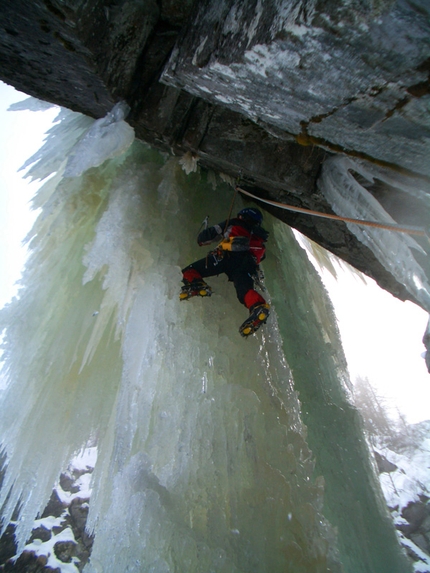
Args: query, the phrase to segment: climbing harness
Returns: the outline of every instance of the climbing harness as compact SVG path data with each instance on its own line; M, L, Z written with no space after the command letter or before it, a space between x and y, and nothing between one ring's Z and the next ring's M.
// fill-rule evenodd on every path
M206 257L206 269L207 267L207 259L210 254L213 258L214 262L214 266L217 266L219 262L223 260L225 253L225 252L222 248L218 247L217 248L209 252Z
M269 200L258 197L237 186L237 190L246 195L261 202L275 206L283 209L319 217L324 218L347 222L359 225L374 227L398 232L427 237L430 241L428 232L421 227L407 226L401 226L393 224L382 223L357 219L346 217L342 217L337 215L315 211Z
M218 245L215 250L218 254L221 250L222 252L221 259L224 255L223 251L227 251L238 252L248 251L250 246L250 237L240 236L235 236L233 237L224 237ZM225 233L228 229L231 217L236 197L239 190L238 184L240 180L240 173L236 181L237 184L234 190L233 196L226 222L224 229ZM243 209L240 213L244 211L249 209Z

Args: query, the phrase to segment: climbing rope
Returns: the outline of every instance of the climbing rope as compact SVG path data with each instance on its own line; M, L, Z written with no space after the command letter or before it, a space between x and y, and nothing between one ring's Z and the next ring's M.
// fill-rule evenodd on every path
M230 208L226 222L225 229L227 229L231 218L232 213L235 200L237 194L240 189L236 184L236 186L233 194L232 201L230 207ZM240 175L239 175L238 180L239 182L239 179Z
M429 236L427 231L420 227L406 226L402 226L391 224L363 220L346 217L342 217L337 215L315 211L260 198L237 186L236 190L252 198L262 202L268 204L287 210L306 214L324 218L337 220L365 226L378 228L415 235L423 236L430 240Z

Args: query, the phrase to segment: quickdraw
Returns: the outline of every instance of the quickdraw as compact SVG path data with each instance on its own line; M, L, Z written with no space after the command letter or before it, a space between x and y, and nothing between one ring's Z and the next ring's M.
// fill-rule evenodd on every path
M225 251L221 248L218 246L217 248L212 251L211 251L207 254L210 255L213 257L215 266L220 262L222 261L225 255Z
M254 282L255 287L260 289L262 292L266 292L266 288L263 282L265 277L264 276L263 270L259 267L258 266L254 274L250 275L249 275L252 279Z

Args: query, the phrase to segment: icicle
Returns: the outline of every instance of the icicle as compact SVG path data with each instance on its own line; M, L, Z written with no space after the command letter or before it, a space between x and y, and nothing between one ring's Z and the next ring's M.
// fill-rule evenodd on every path
M190 173L195 172L197 171L198 163L198 157L193 155L189 152L187 152L179 159L179 163L182 167L184 171L187 175Z
M61 108L56 119L56 124L48 130L44 145L32 156L24 163L20 170L24 170L30 167L25 176L32 181L38 179L42 180L56 172L61 172L64 168L70 152L76 143L95 121L90 118L83 115Z
M40 111L44 111L56 106L48 102L38 99L34 97L29 97L21 101L14 103L9 106L8 111L31 111L35 112Z
M65 119L52 128L42 149L32 159L31 175L44 179L59 169L58 173L44 184L35 200L37 206L43 208L30 234L31 252L23 274L19 296L0 312L0 329L5 329L2 376L6 387L1 396L3 414L0 418L0 434L7 457L7 469L0 494L3 516L3 527L7 526L18 503L22 505L16 528L18 554L22 551L36 515L42 511L51 494L54 483L71 458L101 428L101 420L109 418L121 368L119 343L111 342L109 328L105 329L99 341L97 356L77 375L95 323L93 313L100 308L104 292L98 275L90 284L82 286L85 268L82 263L84 248L94 236L94 227L104 210L116 164L115 160L88 179L62 179L61 174L70 144L89 120L71 112L60 112ZM103 381L103 401L95 383L102 377ZM102 352L109 345L109 353Z
M336 156L324 162L322 174L318 182L319 188L336 213L341 216L392 224L396 223L375 198L353 177L353 170L372 183L376 176L395 186L392 175L387 174L383 170L343 156ZM426 309L430 311L430 287L425 273L414 257L411 249L426 254L421 246L412 238L406 234L356 225L347 223L349 230L365 245L372 251L381 263ZM418 183L411 181L411 185L417 194L424 192ZM401 188L405 189L407 185L406 178L402 177L399 184Z

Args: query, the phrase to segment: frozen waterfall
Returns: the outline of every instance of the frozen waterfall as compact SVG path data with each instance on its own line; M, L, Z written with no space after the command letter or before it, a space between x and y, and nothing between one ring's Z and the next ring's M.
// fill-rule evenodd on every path
M232 189L205 172L185 173L178 161L131 139L121 116L102 124L116 141L103 156L81 168L79 157L88 158L87 140L94 146L94 121L64 109L41 151L29 161L31 177L45 179L33 203L42 210L29 237L31 251L17 297L0 312L0 324L4 332L0 432L6 465L0 500L4 527L15 518L19 552L23 549L37 515L43 510L61 470L88 442L97 443L98 455L93 477L88 526L96 538L85 572L218 573L323 573L398 573L409 571L388 516L362 432L359 416L348 400L348 375L331 305L318 276L287 226L265 215L265 225L271 233L264 269L273 312L266 326L248 341L239 336L238 327L247 315L224 276L212 278L213 297L179 303L180 268L203 254L194 241L199 225L209 212L212 224L225 218L231 201Z

